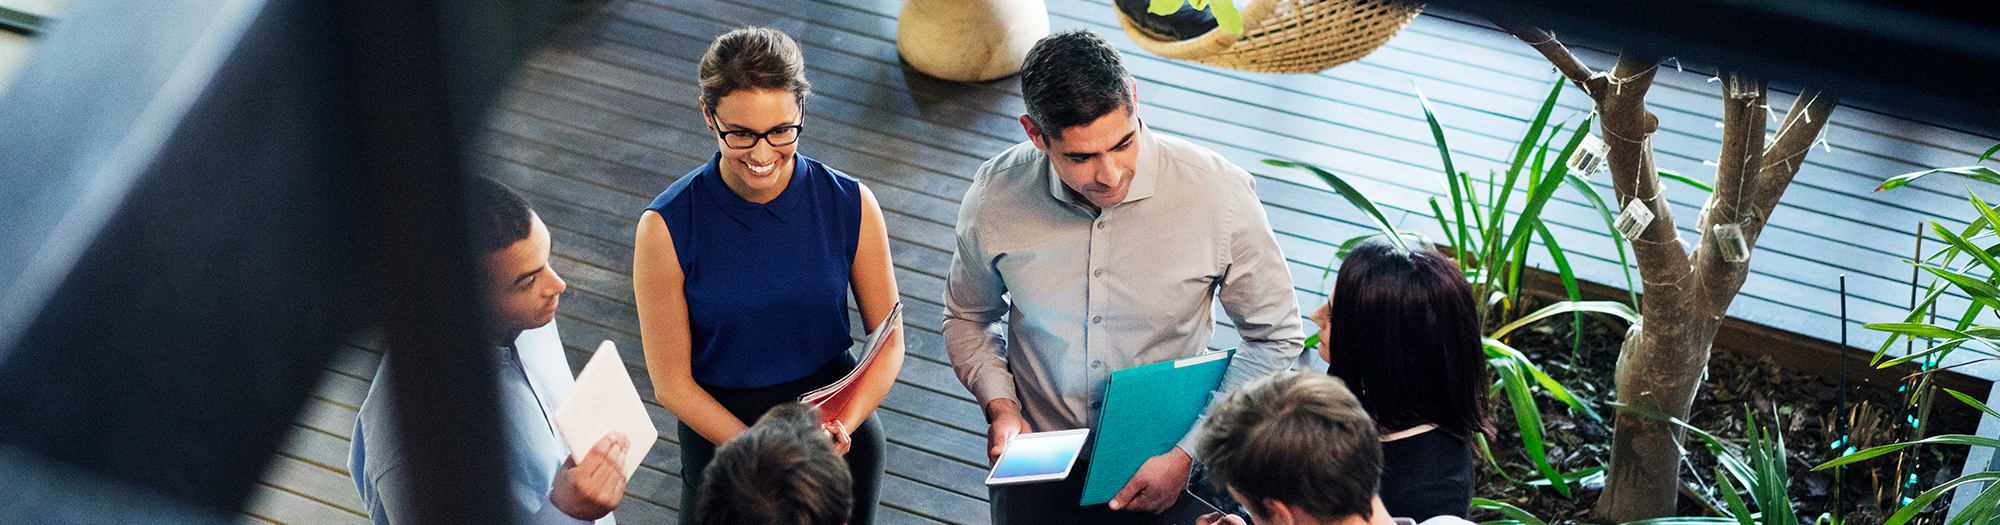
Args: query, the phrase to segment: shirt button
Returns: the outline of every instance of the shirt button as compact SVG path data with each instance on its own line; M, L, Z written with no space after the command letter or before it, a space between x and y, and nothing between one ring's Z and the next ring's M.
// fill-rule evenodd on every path
M1099 316L1095 316L1092 320L1093 324L1097 324L1101 323L1103 317Z
M1094 361L1090 364L1093 369L1102 368L1103 366L1102 361Z
M1106 225L1104 221L1100 221L1096 223L1096 228L1100 230L1104 229Z
M1100 269L1093 271L1093 275L1096 277L1102 277L1104 273L1104 270Z

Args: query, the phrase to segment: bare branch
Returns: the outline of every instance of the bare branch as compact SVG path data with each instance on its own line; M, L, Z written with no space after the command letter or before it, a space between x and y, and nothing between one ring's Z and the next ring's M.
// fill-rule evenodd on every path
M1502 28L1538 51L1555 66L1558 71L1593 98L1601 102L1607 82L1602 73L1592 70L1578 58L1551 33L1533 26L1518 24L1505 24Z
M1758 177L1765 149L1764 134L1768 126L1767 91L1765 82L1737 72L1725 72L1722 86L1724 111L1722 144L1718 155L1714 189L1697 229L1702 243L1694 256L1693 265L1707 296L1706 314L1722 315L1747 274L1748 264L1727 261L1719 247L1708 244L1714 239L1714 225L1741 224L1746 228L1752 227L1750 201L1746 198Z
M1630 240L1646 291L1644 301L1649 323L1656 319L1672 324L1676 319L1693 314L1682 307L1693 292L1695 283L1687 278L1691 273L1686 250L1681 246L1671 207L1663 195L1650 138L1658 128L1658 118L1647 109L1645 99L1657 70L1658 60L1644 56L1621 55L1613 74L1595 77L1606 83L1597 104L1601 126L1608 149L1607 160L1621 207L1637 199L1656 216L1644 231Z
M1821 135L1839 101L1839 96L1808 89L1800 93L1781 123L1775 139L1766 150L1758 173L1749 188L1751 196L1747 205L1761 219L1756 221L1756 229L1761 230L1764 221L1775 207L1786 188L1803 165L1804 158L1814 144L1820 141ZM1746 227L1746 237L1755 233Z

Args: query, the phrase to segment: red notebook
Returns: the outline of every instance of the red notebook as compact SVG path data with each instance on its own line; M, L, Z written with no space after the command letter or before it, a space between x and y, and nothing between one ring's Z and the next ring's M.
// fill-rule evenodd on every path
M864 345L865 353L854 370L839 380L829 385L801 395L798 401L819 407L822 413L822 422L832 422L841 417L856 400L862 378L885 374L895 375L897 370L889 369L886 362L877 359L881 351L893 341L897 340L902 329L901 316L904 306L898 301L887 317L878 325ZM850 432L857 428L861 421L840 421Z

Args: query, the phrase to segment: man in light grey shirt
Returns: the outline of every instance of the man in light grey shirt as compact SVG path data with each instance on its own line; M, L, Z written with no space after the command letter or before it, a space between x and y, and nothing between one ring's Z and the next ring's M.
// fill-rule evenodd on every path
M1137 118L1134 85L1116 50L1093 32L1078 30L1051 34L1030 51L1021 77L1028 114L1020 118L1029 140L984 163L963 201L957 227L958 244L947 282L944 338L958 376L983 406L989 422L989 460L1017 433L1096 427L1104 389L1113 370L1193 356L1203 351L1215 328L1211 305L1218 299L1244 340L1220 387L1223 391L1283 368L1301 352L1302 330L1291 278L1247 172L1205 148L1151 131ZM991 488L994 523L1150 523L1184 514L1188 504L1179 497L1188 477L1199 422L1175 449L1149 460L1110 504L1078 508L1084 474L1074 474L1065 482Z

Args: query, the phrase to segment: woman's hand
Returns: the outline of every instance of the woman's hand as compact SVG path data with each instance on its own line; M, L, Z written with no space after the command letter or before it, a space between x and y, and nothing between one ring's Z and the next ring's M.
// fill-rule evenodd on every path
M850 450L852 443L850 434L842 422L836 419L836 420L825 422L821 424L822 430L827 433L837 454L844 456Z

